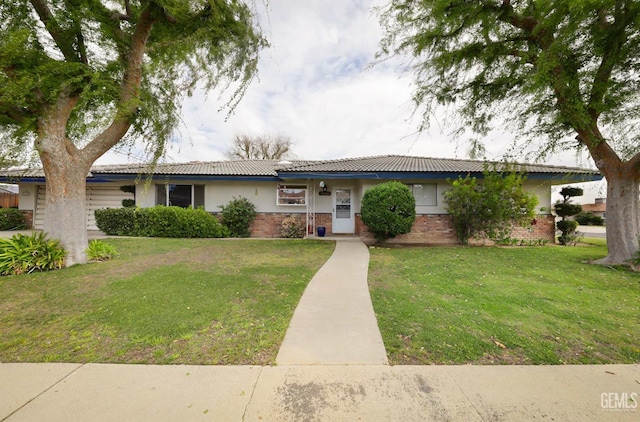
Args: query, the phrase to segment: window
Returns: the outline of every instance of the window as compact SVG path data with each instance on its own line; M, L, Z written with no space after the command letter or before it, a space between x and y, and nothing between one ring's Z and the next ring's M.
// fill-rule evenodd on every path
M296 205L305 206L307 202L306 200L307 194L307 185L278 185L277 192L277 205Z
M416 206L437 206L437 184L409 184L408 186L411 190L416 202Z
M156 205L175 206L186 208L193 205L193 208L204 207L204 185L186 185L164 184L156 184Z

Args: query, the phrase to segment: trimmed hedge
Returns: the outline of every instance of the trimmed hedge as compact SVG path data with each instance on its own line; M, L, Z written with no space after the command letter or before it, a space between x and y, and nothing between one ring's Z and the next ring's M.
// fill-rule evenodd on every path
M604 219L598 216L591 212L581 212L574 216L575 221L577 221L580 225L584 225L603 226L604 224Z
M228 230L213 216L202 209L185 208L173 206L157 206L150 208L135 208L131 207L112 209L99 209L95 211L96 223L99 229L109 235L144 237L189 238L219 238L228 236Z
M4 231L9 230L14 230L23 229L27 228L24 216L20 210L13 208L0 208L0 230Z

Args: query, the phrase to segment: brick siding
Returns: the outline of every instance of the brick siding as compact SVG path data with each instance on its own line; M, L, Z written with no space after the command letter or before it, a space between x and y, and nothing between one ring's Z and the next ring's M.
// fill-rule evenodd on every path
M416 220L410 233L398 236L387 241L390 243L414 243L453 244L458 243L451 217L445 214L438 215L416 215ZM555 221L553 215L538 215L535 220L536 223L526 228L520 227L514 227L510 238L521 240L546 240L553 243L555 238ZM366 241L373 241L374 238L362 221L360 214L356 214L356 233Z
M416 219L411 232L389 240L390 243L408 243L453 244L458 243L450 216L445 214L436 215L416 215ZM272 238L281 237L280 233L282 222L285 218L296 218L303 227L306 223L306 213L258 213L250 226L251 237L263 237ZM543 239L553 243L555 235L555 223L553 215L539 215L535 219L536 223L527 228L515 227L512 233L511 237L515 239L530 240ZM371 242L374 238L362 221L360 214L355 214L355 234L360 236L364 241ZM327 235L332 235L332 213L316 213L316 227L325 226Z

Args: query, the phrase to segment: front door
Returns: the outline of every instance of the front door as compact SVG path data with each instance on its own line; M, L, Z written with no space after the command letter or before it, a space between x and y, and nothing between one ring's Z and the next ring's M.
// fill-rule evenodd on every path
M332 226L332 233L346 233L350 234L354 233L355 225L352 202L352 193L351 189L335 189L333 213Z

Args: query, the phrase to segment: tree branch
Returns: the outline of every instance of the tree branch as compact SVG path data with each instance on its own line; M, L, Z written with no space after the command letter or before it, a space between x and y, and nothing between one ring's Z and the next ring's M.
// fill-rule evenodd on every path
M616 61L615 59L624 44L628 38L626 34L626 28L630 22L628 15L624 13L625 6L621 6L619 10L617 4L614 16L614 23L607 22L603 12L599 11L600 19L595 24L603 27L602 20L606 22L608 26L604 30L606 39L604 44L602 58L592 84L592 89L588 103L589 114L596 119L600 116L600 111L598 105L602 103L607 90Z
M143 11L136 25L132 36L124 74L120 89L120 95L117 104L117 112L113 122L100 134L93 139L82 151L85 156L93 162L112 147L118 143L126 133L134 120L138 109L139 97L139 89L142 79L142 73L147 40L155 22L153 10L156 6L151 2Z
M25 111L16 106L11 106L0 113L0 114L5 116L16 123L20 124L25 120L28 115Z
M45 27L64 56L66 60L73 62L81 61L81 60L74 48L73 45L67 37L64 30L59 25L48 6L44 0L30 0L31 3Z

